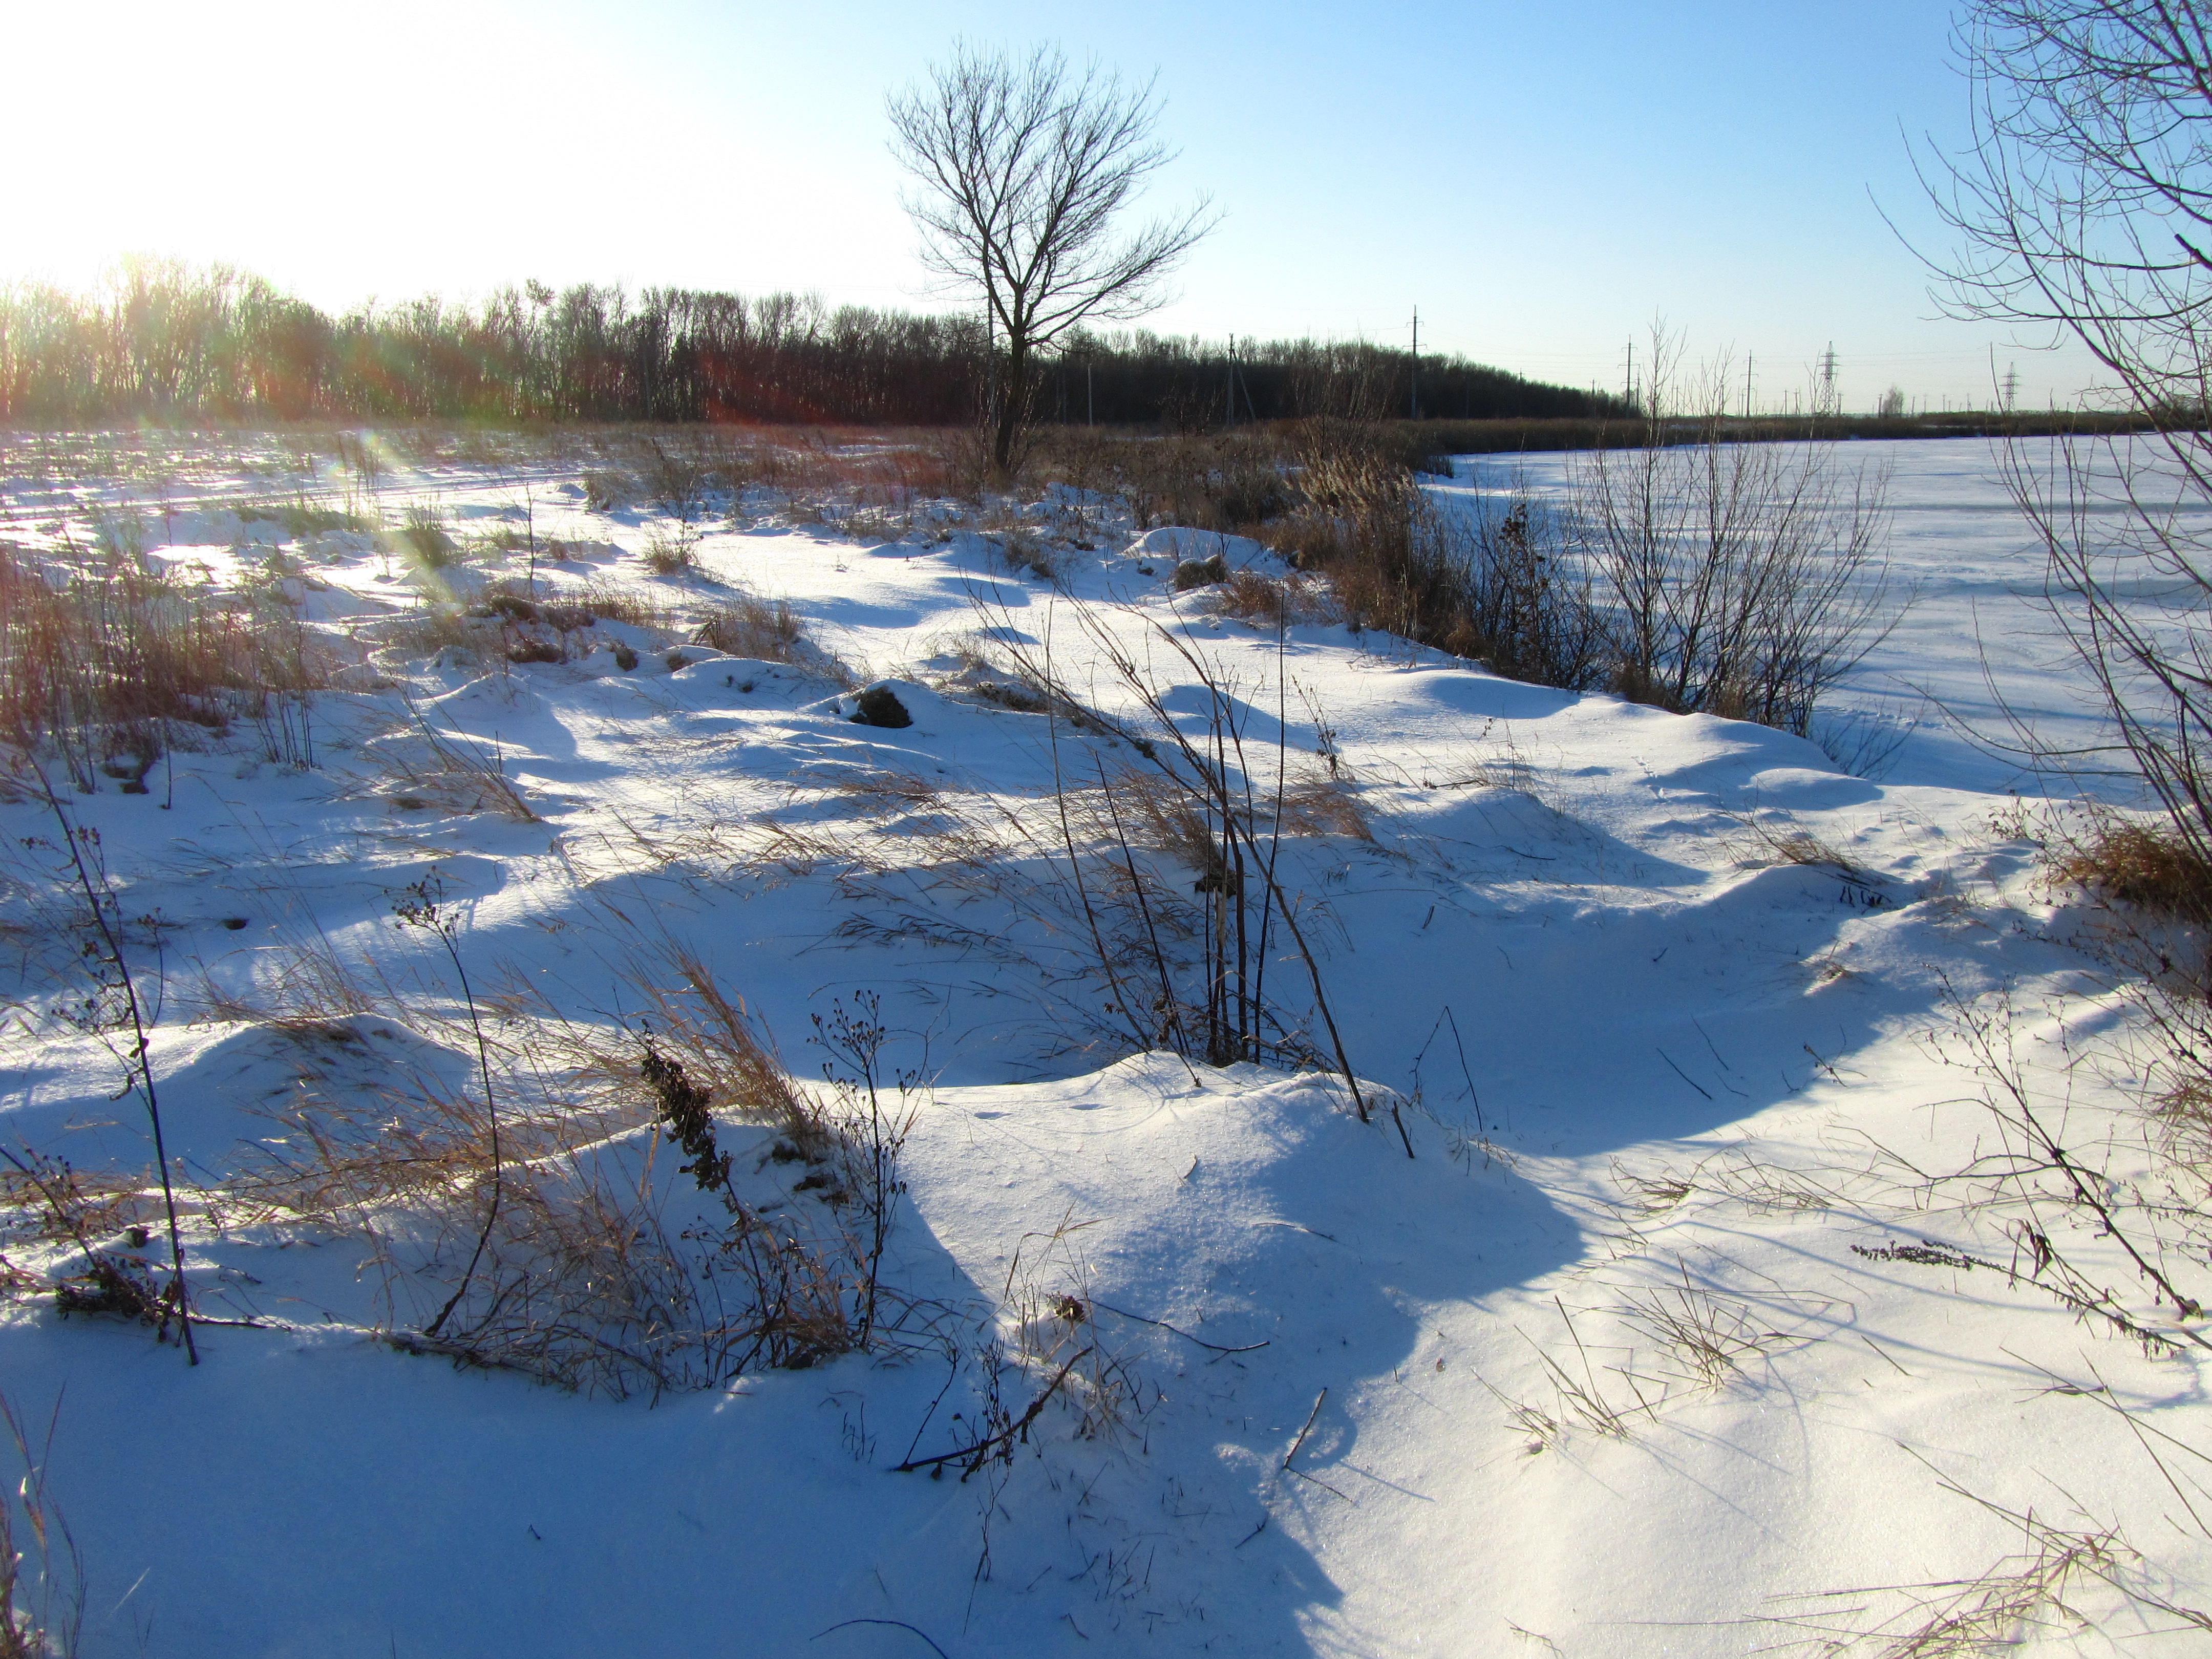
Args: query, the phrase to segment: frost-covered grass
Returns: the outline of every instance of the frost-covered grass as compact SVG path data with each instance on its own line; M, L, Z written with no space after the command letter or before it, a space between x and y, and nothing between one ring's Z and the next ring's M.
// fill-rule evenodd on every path
M1103 495L965 506L866 444L647 487L641 452L479 437L480 453L353 446L307 471L281 442L224 439L118 476L143 440L9 441L3 514L26 565L125 556L193 604L276 606L329 665L289 725L163 720L152 766L5 802L7 1232L0 1382L78 1554L29 1552L18 1606L83 1604L82 1653L924 1652L1689 1653L2188 1652L2212 1560L2199 1326L2136 1266L2126 1240L2166 1237L2161 1272L2201 1297L2188 1113L2148 1114L2132 1006L2082 940L2097 906L2047 876L2045 823L1969 746L1920 726L1878 782L1767 728L1522 684L1342 623L1256 543L1134 520ZM1844 698L1981 684L1971 629L2017 649L2034 575L1987 507L1979 444L1899 446L1899 545L1925 597ZM202 1363L155 1339L168 1273L117 957L145 1011ZM1990 659L2008 699L2067 719L2067 688L2030 657ZM1177 560L1221 554L1242 580L1176 591ZM410 507L452 543L435 560L404 535ZM653 538L688 539L690 562L652 570Z

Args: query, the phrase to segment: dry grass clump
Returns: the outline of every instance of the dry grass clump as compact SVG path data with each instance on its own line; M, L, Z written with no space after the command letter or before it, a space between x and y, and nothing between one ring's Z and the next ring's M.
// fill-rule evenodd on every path
M1279 824L1285 834L1297 836L1340 836L1370 842L1376 839L1366 811L1359 802L1350 781L1344 777L1315 771L1288 782L1280 800Z
M441 729L410 699L405 726L362 746L360 752L375 770L388 799L405 811L433 806L449 811L465 812L490 810L515 823L536 823L540 820L504 769L504 758L495 747L489 750L453 726Z
M1085 823L1104 841L1126 840L1132 847L1167 855L1196 872L1202 881L1219 882L1226 867L1220 831L1188 790L1156 769L1126 768L1112 775L1106 791L1086 791L1079 800L1071 797ZM1348 781L1316 772L1287 780L1281 791L1279 815L1268 811L1276 803L1263 799L1255 805L1262 817L1271 817L1286 836L1342 836L1372 842L1372 828ZM1110 811L1104 798L1111 793Z
M1248 568L1228 572L1218 584L1211 601L1217 612L1271 629L1297 624L1328 623L1341 620L1342 613L1328 590L1318 581L1298 574L1282 579Z
M1029 576L1048 582L1057 582L1061 574L1054 550L1030 530L1013 527L988 542L992 562L1009 574Z
M2094 891L2106 899L2130 906L2152 918L2212 927L2212 861L2170 823L2117 820L2104 823L2085 840L2064 848L2052 862L2051 873L2057 879Z
M0 1492L0 1659L70 1659L80 1651L86 1606L84 1562L67 1522L47 1490L47 1456L52 1449L52 1423L35 1452L27 1425L13 1401L0 1394L0 1416L23 1472L9 1491ZM28 1537L18 1534L19 1521Z
M287 1037L329 1054L303 1066L301 1094L281 1109L238 1176L203 1194L224 1225L333 1231L366 1240L380 1279L380 1334L402 1350L518 1371L556 1386L613 1397L715 1385L762 1366L803 1367L872 1340L896 1149L792 1080L745 1006L682 947L663 944L631 981L647 1014L639 1033L578 1028L549 1015L527 990L494 1000L503 1016L477 1066L468 1048L494 1029L473 1000L462 1009L403 999L384 1014L436 1040L368 1055L349 1024L295 1018ZM766 1128L743 1159L720 1143L733 1121Z
M665 597L646 589L619 585L601 577L547 589L547 603L573 607L592 618L665 634L676 632L681 625L681 613Z
M1054 436L1055 449L1041 452L1032 468L1062 463L1054 471L1076 487L1112 495L1122 499L1140 530L1169 524L1214 532L1243 532L1280 514L1291 501L1280 441L1254 433L1100 441L1070 432Z
M51 745L78 788L90 793L103 771L137 784L182 726L222 732L239 719L278 726L273 705L296 702L328 682L337 655L307 630L294 611L265 588L220 599L132 559L88 556L39 568L12 547L0 544L0 738L27 752ZM288 742L274 758L304 762L309 757Z
M640 556L649 571L657 575L672 577L697 568L696 543L687 536L656 532L649 535Z
M406 508L401 526L395 531L378 532L379 546L386 551L398 554L418 570L434 573L460 563L461 553L459 544L447 529L441 514L434 506L417 504Z
M587 471L582 479L586 508L591 512L602 514L616 511L633 504L642 494L642 483L634 473L609 467L599 467Z
M464 606L427 598L409 610L390 618L379 620L362 630L362 635L386 661L434 657L447 650L475 652L486 645L485 630L477 625L483 619L471 617Z
M12 1231L41 1243L63 1243L145 1230L155 1209L146 1195L147 1180L110 1172L93 1173L79 1170L64 1159L0 1151L0 1213L9 1217Z
M713 1104L773 1127L811 1164L830 1156L836 1139L814 1098L797 1086L743 1001L722 990L698 956L672 943L657 953L678 983L672 988L643 977L635 981L649 1010L657 1048L678 1059L709 1091Z
M774 661L790 661L808 632L804 619L787 600L769 601L743 592L724 601L708 611L694 629L692 641L735 655Z
M1130 768L1119 772L1097 804L1106 813L1105 829L1124 836L1131 846L1170 856L1197 876L1197 886L1215 891L1228 879L1229 866L1221 834L1206 814L1203 802L1174 780L1155 770Z
M224 1193L234 1224L320 1227L363 1237L380 1272L388 1337L398 1347L476 1365L515 1370L557 1386L621 1399L641 1390L705 1386L739 1373L763 1346L783 1352L765 1317L721 1277L720 1249L692 1250L695 1224L665 1174L656 1181L649 1097L634 1066L629 1097L609 1091L584 1103L532 1090L513 1070L498 1077L497 1115L477 1093L417 1073L370 1093L312 1094L283 1114L261 1153ZM451 1320L429 1317L444 1304Z
M848 687L857 683L849 670L815 639L805 619L787 600L769 600L741 591L710 607L692 632L691 641L735 656L787 664Z
M1863 1654L1882 1659L1959 1659L2039 1644L2043 1632L2069 1646L2084 1633L2102 1633L2079 1602L2085 1591L2171 1620L2163 1633L2212 1632L2212 1613L2174 1601L2153 1587L2161 1576L2124 1538L2119 1527L2089 1522L2080 1531L2053 1526L2032 1507L2016 1510L1939 1475L1938 1487L1982 1509L2021 1540L2017 1549L1973 1576L1928 1583L1856 1588L1772 1598L1796 1606L1758 1616L1756 1622L1802 1634L1779 1645L1812 1649L1836 1659ZM2161 1461L2167 1485L2179 1489Z

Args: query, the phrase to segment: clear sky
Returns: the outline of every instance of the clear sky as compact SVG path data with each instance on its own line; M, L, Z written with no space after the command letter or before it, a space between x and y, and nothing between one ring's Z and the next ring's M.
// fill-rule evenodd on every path
M0 275L88 282L126 252L230 263L333 307L431 292L467 297L525 277L819 292L827 301L932 307L884 140L884 100L961 37L1021 49L1043 40L1158 83L1177 160L1153 188L1162 206L1209 193L1226 217L1182 271L1179 297L1149 322L1164 331L1405 340L1417 304L1424 343L1568 384L1621 385L1626 343L1662 316L1699 356L1750 354L1760 404L1804 392L1814 360L1832 341L1846 406L1866 407L1890 384L1935 404L1990 401L1992 378L2016 362L2022 404L2067 401L2090 378L2081 357L1935 317L1924 270L1885 222L1943 246L1911 168L1907 139L1956 144L1966 110L1944 6L1924 0L1589 0L1585 3L1125 3L1096 8L743 0L399 0L344 8L238 0L72 6L5 0L12 88L0 105L0 144L14 162L0 234Z

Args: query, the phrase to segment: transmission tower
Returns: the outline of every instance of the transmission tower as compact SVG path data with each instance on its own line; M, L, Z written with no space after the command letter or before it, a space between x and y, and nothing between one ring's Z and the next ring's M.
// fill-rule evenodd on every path
M2016 363L2008 364L2008 371L2002 381L2002 410L2008 413L2013 412L2016 409L2019 379Z
M1837 382L1837 355L1832 341L1820 357L1814 411L1816 415L1832 416L1839 413L1839 396Z

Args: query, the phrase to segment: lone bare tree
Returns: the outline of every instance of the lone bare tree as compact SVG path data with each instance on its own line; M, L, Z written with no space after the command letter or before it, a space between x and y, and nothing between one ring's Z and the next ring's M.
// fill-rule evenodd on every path
M1151 82L1132 86L1092 64L1075 73L1056 47L1039 47L1023 58L961 45L920 84L888 100L893 154L918 185L902 202L922 233L924 263L957 289L981 300L993 338L992 465L1001 479L1011 472L1028 412L1035 359L1079 323L1138 316L1163 302L1164 279L1216 221L1204 198L1179 216L1158 219L1122 234L1116 222L1146 179L1172 157L1154 138L1160 108Z
M2181 844L2209 866L2212 860L2212 437L2203 430L2212 399L2212 7L2192 0L1972 0L1959 25L1958 44L1973 88L1974 129L1967 149L1923 173L1937 207L1960 240L1957 253L1933 260L1951 315L2032 328L2080 342L2113 377L2112 404L2157 419L2156 435L2064 442L2046 464L2016 445L2009 453L2008 483L2046 550L2049 608L2087 671L2113 735L2103 749L2057 754L2027 739L2033 757L2065 769L2132 773L2166 810Z

